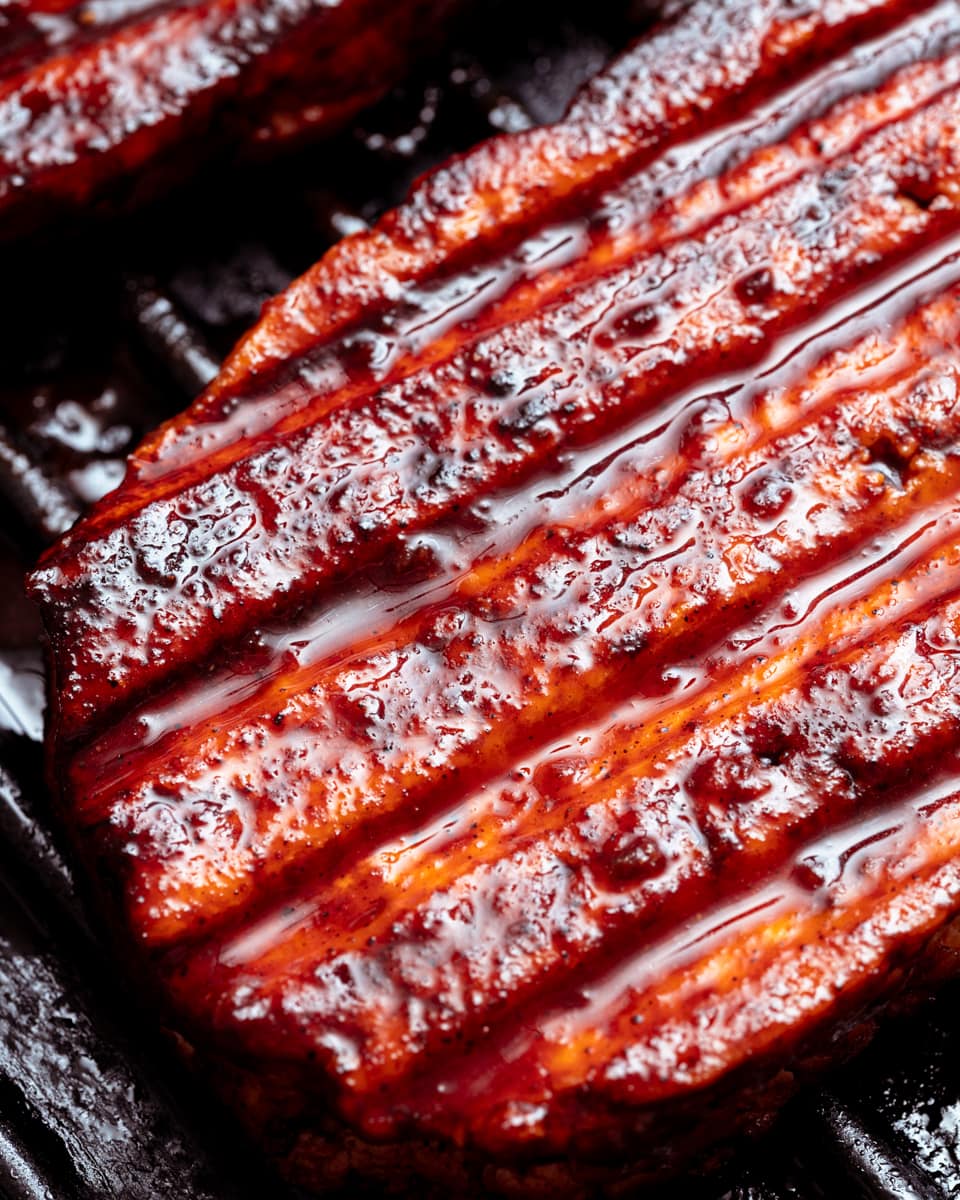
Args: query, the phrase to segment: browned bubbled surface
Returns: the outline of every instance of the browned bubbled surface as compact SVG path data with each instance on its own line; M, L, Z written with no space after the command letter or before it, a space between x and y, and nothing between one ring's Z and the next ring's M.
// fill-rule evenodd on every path
M827 1028L955 915L960 878L957 866L958 428L960 26L954 6L836 1L809 11L769 2L696 5L591 86L562 125L484 146L425 180L398 213L338 248L273 305L199 404L139 450L129 480L47 556L33 579L54 648L58 761L71 820L86 851L122 888L125 921L152 953L182 1023L207 1048L331 1093L344 1117L373 1138L424 1134L504 1157L614 1148L653 1105L688 1096Z

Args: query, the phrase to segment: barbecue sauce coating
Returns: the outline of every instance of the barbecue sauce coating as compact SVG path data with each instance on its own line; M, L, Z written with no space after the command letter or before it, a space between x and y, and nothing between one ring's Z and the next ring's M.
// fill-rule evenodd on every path
M173 1020L296 1180L322 1189L352 1170L510 1194L572 1194L653 1179L720 1137L757 1124L808 1072L858 1045L881 1006L955 969L960 873L960 15L954 3L702 1L640 43L588 87L559 126L492 141L430 175L375 230L347 239L271 305L205 394L136 451L125 481L46 555L30 581L50 638L52 770L75 841L159 981Z
M414 52L436 36L457 7L451 0L331 0L207 0L182 6L162 0L13 0L0 10L0 240L63 215L79 213L103 201L116 202L146 195L168 177L190 171L208 159L214 146L239 146L248 154L259 146L333 131L385 93L405 73Z

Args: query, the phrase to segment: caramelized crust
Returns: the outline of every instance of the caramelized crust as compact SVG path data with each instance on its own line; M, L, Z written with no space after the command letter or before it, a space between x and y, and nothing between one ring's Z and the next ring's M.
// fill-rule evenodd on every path
M446 1188L532 1196L625 1190L767 1116L801 1079L861 1044L882 1008L955 968L960 884L960 405L960 15L955 5L845 0L819 5L701 1L632 49L586 90L559 126L490 142L426 178L374 231L347 240L274 302L205 395L138 450L125 481L49 553L31 578L51 642L51 765L78 845L159 979L172 1019L293 1177L321 1189L353 1169L387 1179L417 1174Z
M86 0L13 0L0 11L0 235L7 238L63 213L77 213L106 198L116 201L122 189L144 195L166 175L191 169L209 156L213 144L254 146L335 129L382 95L405 71L413 51L436 32L456 7L452 0L405 0L400 4L369 0L207 0L183 6L164 0L131 0L118 4Z

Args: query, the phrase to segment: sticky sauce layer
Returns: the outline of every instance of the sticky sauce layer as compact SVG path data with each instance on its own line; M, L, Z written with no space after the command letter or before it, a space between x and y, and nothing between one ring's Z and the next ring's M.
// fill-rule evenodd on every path
M770 1100L755 1079L775 1077L905 983L945 969L960 893L960 692L960 18L954 5L837 0L817 6L703 1L640 43L587 88L560 125L490 142L420 181L406 205L340 246L274 302L205 395L136 451L126 480L48 554L31 579L51 642L54 768L74 834L160 980L174 1019L193 1042L246 1079L237 1099L253 1124L315 1122L291 1152L299 1178L326 1180L316 1131L335 1114L367 1146L432 1145L462 1164L604 1162L615 1177L668 1162L674 1114L750 1075L752 1092L721 1130Z

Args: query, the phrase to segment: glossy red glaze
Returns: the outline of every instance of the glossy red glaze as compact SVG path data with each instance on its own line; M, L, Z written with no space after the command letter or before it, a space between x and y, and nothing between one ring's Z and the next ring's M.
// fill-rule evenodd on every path
M907 980L952 971L960 882L959 648L960 644L960 16L955 6L841 0L817 6L702 2L640 44L587 89L560 126L491 142L430 176L372 232L349 239L275 302L205 395L136 452L126 480L48 554L32 578L52 647L52 765L75 836L160 979L175 1023L213 1063L241 1109L300 1179L320 1186L346 1169L427 1174L451 1186L554 1194L647 1177L756 1118Z
M378 0L207 0L182 6L163 0L15 0L0 9L0 237L9 237L63 213L77 213L102 200L116 199L121 185L144 194L164 176L197 166L216 144L240 144L246 153L256 144L331 131L382 95L405 72L414 49L436 34L456 6L448 0L383 3Z

